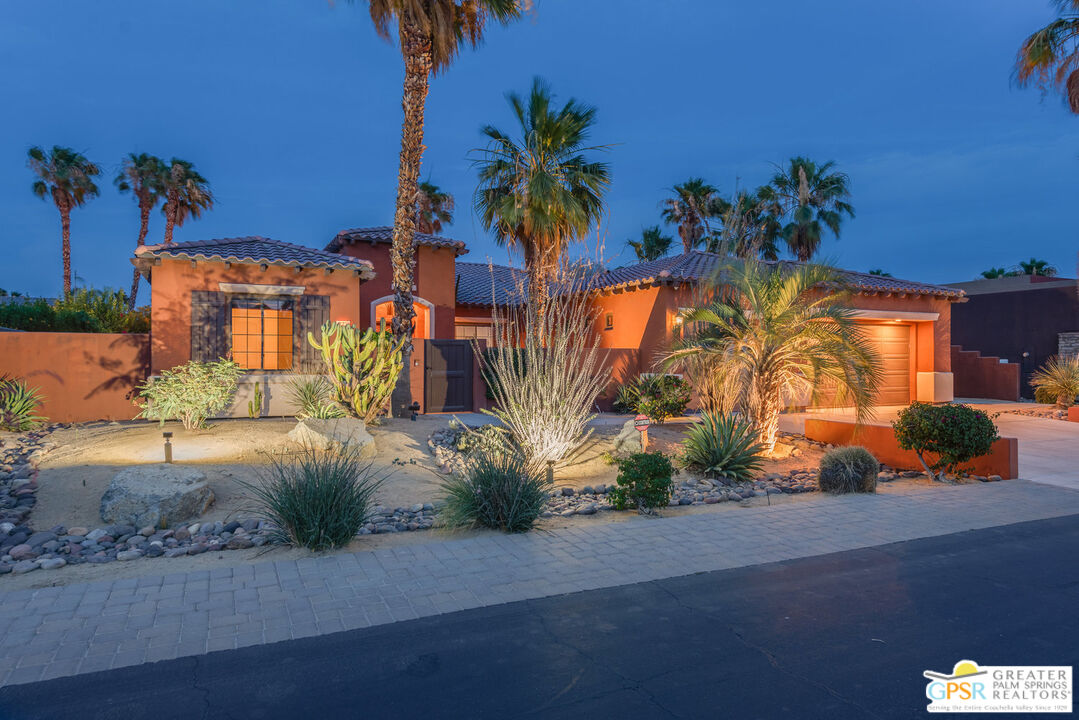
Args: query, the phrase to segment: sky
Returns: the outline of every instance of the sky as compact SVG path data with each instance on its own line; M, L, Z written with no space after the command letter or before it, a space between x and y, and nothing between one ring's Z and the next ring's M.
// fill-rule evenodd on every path
M468 50L430 85L422 174L457 197L456 222L443 233L468 243L470 261L508 260L471 211L476 174L470 156L483 145L479 130L484 123L514 131L504 93L527 90L534 76L546 78L561 101L573 96L599 110L591 142L611 146L601 155L613 168L604 221L590 242L612 266L634 262L625 242L660 220L660 203L676 183L701 175L725 192L766 182L777 164L794 155L833 161L850 176L856 217L825 242L820 256L851 270L883 269L898 277L934 282L970 280L982 270L1038 256L1074 277L1079 246L1074 222L1079 178L1079 117L1070 115L1058 97L1013 87L1012 64L1023 37L1053 19L1051 6L1040 0L911 0L897 4L844 0L749 2L741 0L538 0L532 15L508 27L492 27L479 50ZM5 0L0 6L0 288L54 297L61 285L60 222L55 207L33 196L25 152L33 145L74 147L102 166L101 196L72 213L73 267L82 285L128 287L138 226L137 204L110 184L127 152L186 158L210 181L218 202L212 211L176 230L176 241L256 235L322 248L339 229L392 224L400 137L402 62L398 49L375 35L365 2L314 0L104 0ZM149 242L160 241L164 223L159 211L151 220Z

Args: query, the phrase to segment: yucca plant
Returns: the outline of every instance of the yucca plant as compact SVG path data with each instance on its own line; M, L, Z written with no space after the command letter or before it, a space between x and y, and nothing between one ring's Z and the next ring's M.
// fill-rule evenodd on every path
M735 481L749 480L754 472L760 469L765 448L758 440L758 435L751 425L733 414L703 413L700 422L691 426L683 443L683 462L685 466L713 477L722 477Z
M448 527L487 527L510 532L523 532L531 529L545 506L551 486L544 473L531 468L520 452L508 451L470 455L463 470L441 485L446 494L446 504L441 514L441 522Z
M1065 409L1075 404L1076 399L1079 394L1079 356L1065 357L1053 356L1031 376L1030 384L1035 390L1035 398L1038 402L1055 403L1058 408Z
M321 551L345 546L354 538L371 515L374 494L388 476L376 472L370 463L361 462L360 448L346 445L325 451L308 448L290 456L271 456L271 463L256 482L239 481L253 498L254 510L272 525L271 541Z
M44 398L38 388L31 388L22 380L5 375L0 375L0 428L11 431L21 432L31 430L48 419L35 414L39 405L43 402Z
M296 418L302 420L307 418L318 419L332 419L344 417L346 413L333 399L334 388L331 382L324 376L298 377L289 381L288 392L290 401L296 409Z

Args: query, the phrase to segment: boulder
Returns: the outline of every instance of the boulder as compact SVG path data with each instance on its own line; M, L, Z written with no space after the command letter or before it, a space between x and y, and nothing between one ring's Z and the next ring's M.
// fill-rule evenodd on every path
M367 431L364 421L356 418L322 419L307 418L299 421L288 434L289 439L299 445L319 450L324 450L345 445L358 448L363 456L371 456L375 453L374 440Z
M624 423L622 429L613 441L612 453L617 456L623 456L642 452L641 432L634 427L634 419L632 418Z
M100 513L104 522L142 527L159 527L183 521L203 514L214 501L214 493L208 486L205 475L192 467L164 463L130 467L115 475L101 499Z

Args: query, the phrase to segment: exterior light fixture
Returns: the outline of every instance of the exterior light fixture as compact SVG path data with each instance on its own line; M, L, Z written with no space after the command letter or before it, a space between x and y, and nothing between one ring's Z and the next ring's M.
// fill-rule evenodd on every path
M418 412L420 409L420 405L418 401L414 401L410 406L411 414L410 418L412 421L416 421Z
M171 439L174 433L167 431L163 432L164 444L164 453L165 463L173 463Z

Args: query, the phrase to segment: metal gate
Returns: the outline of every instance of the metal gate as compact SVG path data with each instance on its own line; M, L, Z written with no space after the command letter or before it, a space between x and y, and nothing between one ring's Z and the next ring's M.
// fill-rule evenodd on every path
M473 410L472 390L473 370L473 352L470 340L425 340L425 412L456 412Z

